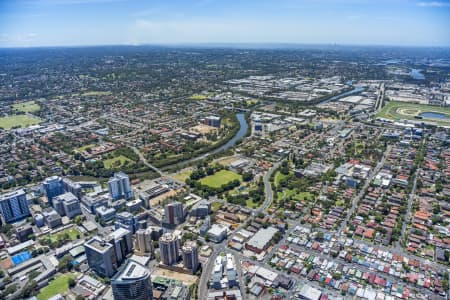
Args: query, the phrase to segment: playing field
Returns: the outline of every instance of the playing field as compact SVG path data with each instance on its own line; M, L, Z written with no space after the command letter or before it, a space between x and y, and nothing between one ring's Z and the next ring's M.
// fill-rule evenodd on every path
M33 101L26 101L28 102L18 103L13 105L13 109L17 111L24 112L32 112L39 111L41 106Z
M112 93L108 91L88 91L90 92L86 92L81 95L84 96L102 96L109 95Z
M75 278L75 275L63 274L65 275L61 275L55 276L55 280L51 281L49 285L43 288L37 296L38 300L45 300L50 298L58 294L62 294L69 290L69 278Z
M432 122L437 124L446 126L450 126L450 108L428 105L400 102L395 101L391 101L386 103L386 104L381 111L377 113L377 117L394 120L412 120L420 122Z
M200 183L214 188L217 188L236 179L240 181L242 180L242 176L234 172L227 170L222 170L210 176L205 177L200 180Z
M0 120L0 128L2 128L6 130L10 130L11 128L20 127L27 127L29 126L38 124L42 122L39 118L30 116L28 115L10 115L12 116L1 117Z
M208 98L206 97L208 96L199 94L195 94L189 97L190 100L204 100Z
M134 161L122 155L109 159L103 161L105 169L109 169L121 167L123 165L128 161L129 164L133 164L134 162Z

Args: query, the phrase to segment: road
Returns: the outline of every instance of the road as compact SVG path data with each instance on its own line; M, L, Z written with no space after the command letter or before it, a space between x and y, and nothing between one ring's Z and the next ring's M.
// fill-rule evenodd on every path
M349 210L345 219L341 224L341 225L338 231L339 235L347 226L347 224L357 207L359 202L361 199L365 194L371 182L376 175L381 169L385 163L386 159L392 148L392 146L388 145L386 150L382 158L377 165L373 171L371 172L364 185L361 189L357 196L353 199L352 206Z
M213 248L213 252L206 262L203 266L204 267L199 281L199 286L198 291L199 299L207 299L208 287L208 283L214 264L216 258L220 253L225 251L233 253L235 257L236 264L239 264L237 257L242 257L242 254L236 251L226 248L227 240L226 238L225 240L218 244L209 244ZM273 192L270 181L270 178L274 172L278 169L281 164L283 160L277 162L267 171L263 177L263 180L265 188L265 200L262 206L258 209L253 212L256 214L265 211L269 208L273 200ZM244 286L242 280L242 274L240 266L236 269L238 269L238 273L239 279L241 286L240 286L243 297L245 300L245 291L242 290ZM235 232L240 230L245 224L241 223L235 230Z
M150 168L154 171L158 173L160 176L164 176L163 172L161 170L154 166L149 163L144 156L136 147L132 146L131 147L135 153L139 156L139 158L146 166Z
M265 200L263 204L256 212L257 213L265 211L269 208L272 203L273 199L273 192L272 187L270 182L270 178L274 172L278 169L281 164L283 160L277 162L267 171L263 177L263 181L265 189Z
M411 211L415 196L415 193L417 185L418 174L420 169L419 169L415 171L413 185L411 191L411 192L408 199L407 210L404 216L404 218L402 226L401 237L399 240L399 242L403 241L406 232L407 226L408 223L411 217Z

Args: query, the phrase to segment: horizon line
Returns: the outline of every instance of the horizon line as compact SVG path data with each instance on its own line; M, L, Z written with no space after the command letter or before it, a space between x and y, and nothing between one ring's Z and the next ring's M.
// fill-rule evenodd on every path
M158 43L126 44L128 43L120 44L106 44L54 45L30 46L8 46L4 47L0 45L0 49L34 49L57 48L85 48L108 47L154 47L181 48L186 47L209 48L239 48L244 49L248 48L255 49L268 49L272 48L285 49L295 47L344 47L393 48L438 48L443 49L450 48L450 45L406 45L396 44L362 44L354 43L356 44L344 43L313 43L291 42L251 42L247 43L239 42L198 42L188 43L184 42L180 43L175 42L173 43Z

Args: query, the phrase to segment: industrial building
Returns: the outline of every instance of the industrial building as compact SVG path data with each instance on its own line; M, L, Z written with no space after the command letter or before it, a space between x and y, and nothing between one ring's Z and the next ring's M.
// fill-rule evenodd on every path
M259 254L268 248L270 244L270 242L278 231L279 230L273 227L269 227L267 228L262 228L245 244L245 248Z

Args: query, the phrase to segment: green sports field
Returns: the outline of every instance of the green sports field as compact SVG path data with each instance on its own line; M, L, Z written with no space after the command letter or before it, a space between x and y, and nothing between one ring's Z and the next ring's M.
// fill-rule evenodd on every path
M66 274L62 275L56 276L54 280L50 282L50 284L45 287L41 289L40 293L37 296L38 300L43 300L48 299L58 294L62 294L68 291L69 289L69 278L75 278L75 275L71 274Z
M27 113L28 112L32 112L39 111L40 109L40 105L33 101L26 101L28 102L16 103L18 104L13 104L13 108L14 110Z
M200 181L201 184L209 186L213 188L217 188L232 181L237 179L237 180L241 181L242 180L242 176L234 172L227 170L222 170L212 175L202 178Z
M39 118L30 116L28 115L10 115L12 116L0 117L0 128L2 128L6 130L10 130L11 128L18 127L27 127L29 126L38 124L42 122Z
M195 94L189 97L190 100L206 100L207 98L207 96L205 95L199 94Z
M376 116L380 118L390 119L395 121L402 120L412 120L426 123L430 122L445 126L450 126L450 108L446 107L441 107L437 106L393 101L391 101L386 103L386 104L380 112L378 112ZM440 114L443 118L432 117L430 116L419 118L416 117L423 113L433 113Z

